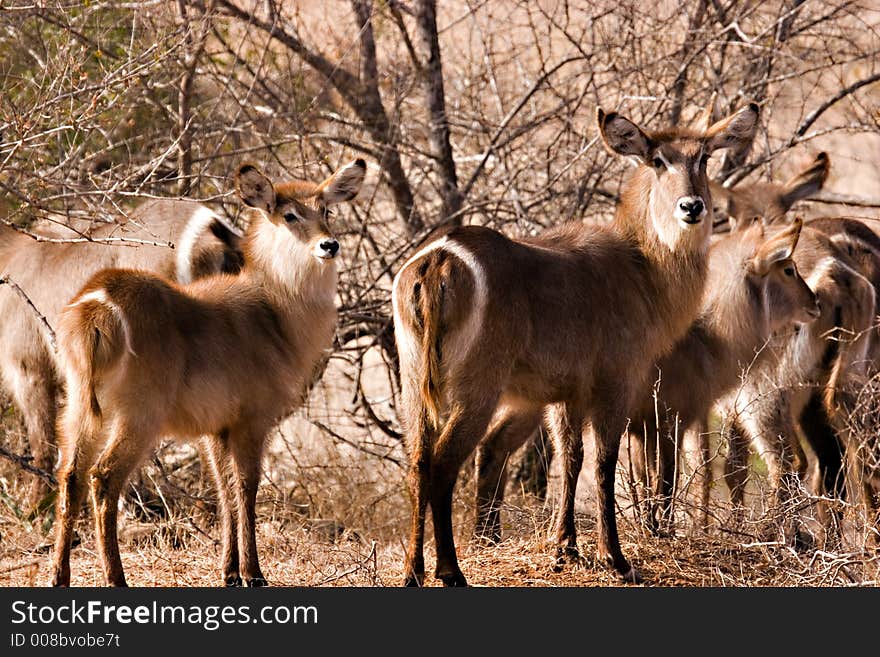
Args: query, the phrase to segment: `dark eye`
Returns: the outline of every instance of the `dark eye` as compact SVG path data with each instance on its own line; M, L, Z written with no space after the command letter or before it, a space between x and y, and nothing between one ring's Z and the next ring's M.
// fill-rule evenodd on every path
M286 222L291 223L297 220L299 218L292 212L288 212L284 214L284 218Z
M653 159L652 163L655 168L660 169L664 168L665 164L663 160L658 157Z
M790 277L794 276L795 272L795 268L790 265L786 267L783 269L785 275Z

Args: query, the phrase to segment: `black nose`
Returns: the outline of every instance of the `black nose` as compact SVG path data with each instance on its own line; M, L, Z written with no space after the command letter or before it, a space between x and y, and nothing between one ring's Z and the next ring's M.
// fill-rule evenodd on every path
M332 256L335 256L339 249L339 243L335 240L328 240L322 241L319 245L321 249L328 253Z
M704 207L703 201L698 198L691 200L684 200L679 202L679 208L691 218L695 218L702 214Z

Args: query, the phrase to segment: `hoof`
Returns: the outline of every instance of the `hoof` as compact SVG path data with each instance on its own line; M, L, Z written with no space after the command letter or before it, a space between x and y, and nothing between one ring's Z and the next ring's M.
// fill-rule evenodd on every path
M599 556L599 561L608 569L614 572L624 583L633 584L639 584L643 583L643 579L639 573L626 559L621 556L617 561L609 555Z
M455 572L451 573L438 573L434 576L438 579L440 579L445 587L467 587L468 585L464 576L459 569Z
M630 566L628 570L624 573L620 573L618 570L618 575L624 583L633 584L639 584L643 583L643 579L639 573L634 567Z
M51 584L52 587L70 587L70 576L62 577L56 574L53 578Z
M265 587L269 585L266 579L262 577L255 577L253 578L246 578L247 586L250 587Z
M565 565L571 565L576 567L585 568L589 565L586 559L582 556L577 548L572 546L565 545L556 547L553 554L553 566L552 568L554 572L561 572Z
M242 587L243 583L241 577L238 575L227 575L224 579L224 587Z

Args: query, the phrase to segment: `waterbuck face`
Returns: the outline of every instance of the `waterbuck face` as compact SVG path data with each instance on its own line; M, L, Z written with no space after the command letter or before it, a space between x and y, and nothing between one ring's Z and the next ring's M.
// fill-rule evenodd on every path
M802 218L796 218L793 224L765 239L763 235L764 228L758 221L749 230L754 232L758 239L759 244L754 255L749 264L749 274L762 293L770 332L794 323L806 323L814 320L820 316L819 300L800 275L792 256L797 244L803 223Z
M701 237L707 237L711 226L712 204L706 167L710 156L719 149L742 146L752 140L757 129L758 107L752 104L702 130L673 129L648 133L628 119L616 113L607 114L600 109L596 112L600 134L607 148L612 152L635 159L644 170L642 179L651 188L647 190L650 218L658 234L665 243L672 245L678 242L680 234L697 229Z
M331 206L337 203L354 199L363 181L366 168L365 160L359 159L341 168L323 182L315 183L296 181L274 184L255 166L247 164L241 166L235 178L239 194L245 204L263 211L272 223L285 229L292 236L296 251L306 251L319 260L326 261L334 259L339 252L339 243L332 234L328 224Z

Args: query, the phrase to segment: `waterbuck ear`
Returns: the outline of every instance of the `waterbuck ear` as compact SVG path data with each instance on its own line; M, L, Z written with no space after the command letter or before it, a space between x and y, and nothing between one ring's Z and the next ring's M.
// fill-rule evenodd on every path
M802 217L796 217L791 225L772 236L759 247L752 261L752 270L759 275L766 275L769 271L772 264L791 257L797 244L803 225Z
M329 205L352 200L358 193L364 180L366 169L366 164L364 160L359 158L341 168L319 185L316 191L317 195L325 205Z
M607 149L611 152L626 156L635 156L645 161L650 160L654 145L650 139L636 124L615 112L605 113L601 108L597 108L597 122L600 135Z
M811 165L785 183L780 201L783 208L787 211L796 201L806 198L822 189L827 179L830 168L830 161L826 153L820 152L815 158Z
M734 148L739 150L747 148L754 138L758 128L759 106L755 103L751 103L733 114L711 125L704 133L707 148L710 152L716 150L724 148Z
M240 198L246 205L263 210L270 214L274 211L276 204L276 195L274 187L270 180L253 164L245 163L240 166L235 177L235 182Z

